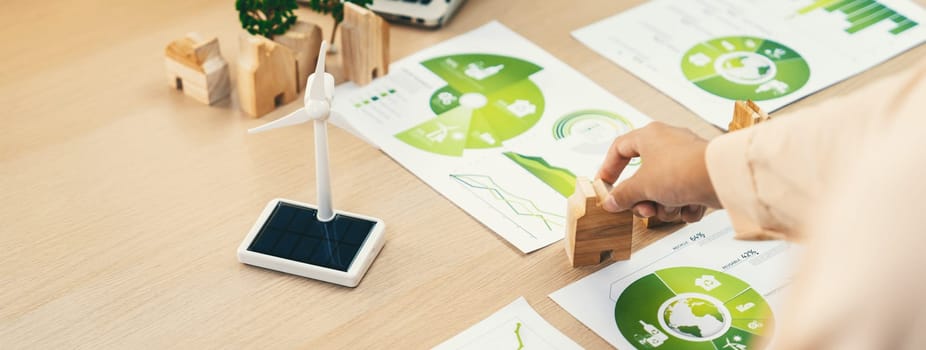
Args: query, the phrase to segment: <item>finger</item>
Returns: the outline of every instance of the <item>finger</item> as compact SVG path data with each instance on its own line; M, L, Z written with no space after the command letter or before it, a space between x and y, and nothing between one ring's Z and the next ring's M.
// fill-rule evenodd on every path
M633 206L633 214L638 217L647 218L652 217L656 215L656 203L648 201L637 203L637 204Z
M615 186L603 206L606 211L613 212L618 212L630 209L636 204L648 199L645 194L642 185L643 180L638 176L634 175Z
M706 206L696 205L689 205L682 208L681 213L681 219L687 223L691 223L695 222L700 221L704 214L706 210Z
M699 205L697 209L697 211L696 220L692 222L700 221L704 216L708 208L707 206Z
M607 183L612 184L617 181L624 169L632 158L640 156L637 147L638 131L634 131L616 138L610 147L597 176Z
M679 221L680 211L681 213L681 208L677 207L673 207L661 205L656 205L656 218L661 221L669 223Z

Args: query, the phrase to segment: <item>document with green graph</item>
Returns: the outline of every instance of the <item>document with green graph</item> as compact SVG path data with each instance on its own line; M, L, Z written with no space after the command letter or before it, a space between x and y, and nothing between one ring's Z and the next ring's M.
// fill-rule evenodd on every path
M725 129L732 115L731 101L751 99L770 112L870 68L926 41L926 12L914 2L907 0L714 0L689 1L655 0L572 32L574 37L676 100L706 120Z
M617 349L723 350L775 349L775 331L783 311L781 307L793 278L793 268L803 248L786 241L749 241L736 239L727 212L716 211L697 223L689 225L639 251L629 260L615 263L551 294L551 299Z
M389 74L362 88L349 83L339 86L333 108L341 116L336 122L349 127L381 149L429 185L523 252L528 253L557 241L564 237L566 198L573 192L576 176L594 176L610 144L616 136L646 124L651 120L534 44L497 22L492 22L463 35L411 55L392 64ZM454 234L451 229L434 234Z
M433 350L473 350L498 349L525 350L529 349L546 350L578 350L582 348L551 325L534 310L522 296L516 300L475 325L433 348Z

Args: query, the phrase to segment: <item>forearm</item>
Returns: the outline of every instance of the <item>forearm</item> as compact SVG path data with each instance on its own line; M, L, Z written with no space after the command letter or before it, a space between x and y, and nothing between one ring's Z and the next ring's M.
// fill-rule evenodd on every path
M870 139L885 128L892 102L910 77L906 75L882 80L850 95L834 99L789 115L777 116L774 120L716 138L707 146L706 159L709 176L723 207L728 209L739 238L751 239L776 238L799 238L820 200L830 191L830 179L852 162Z

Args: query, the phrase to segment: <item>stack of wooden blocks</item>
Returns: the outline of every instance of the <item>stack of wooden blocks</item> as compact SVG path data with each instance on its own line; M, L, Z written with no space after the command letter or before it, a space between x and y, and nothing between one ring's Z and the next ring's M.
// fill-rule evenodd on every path
M258 118L296 99L299 92L304 91L308 76L313 72L317 61L322 40L322 32L320 26L298 20L287 32L270 39L245 33L241 34L237 85L240 108L248 115ZM212 104L230 94L230 83L227 63L221 56L217 38L206 40L194 33L168 44L165 52L167 73L170 84L195 99L207 104ZM352 3L345 3L344 8L342 64L346 78L360 85L366 85L376 78L388 73L389 58L389 26L383 19L367 9Z

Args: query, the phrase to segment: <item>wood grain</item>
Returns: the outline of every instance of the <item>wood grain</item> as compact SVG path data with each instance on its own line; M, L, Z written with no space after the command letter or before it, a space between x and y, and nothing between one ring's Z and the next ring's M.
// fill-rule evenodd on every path
M728 132L732 132L738 130L750 127L756 124L770 120L770 116L751 100L744 101L734 101L733 115L731 121L728 126Z
M221 55L218 39L214 37L207 39L195 33L188 33L186 37L172 41L165 49L165 65L167 73L168 85L201 102L210 105L228 96L231 89L227 63Z
M615 261L626 260L630 258L634 231L634 215L629 211L614 213L608 212L601 207L602 201L610 195L611 188L600 179L591 180L584 177L577 177L575 191L567 200L566 217L567 228L565 237L563 241L568 259L573 267L598 265L608 261Z
M278 107L297 100L297 91L299 87L297 80L298 63L294 51L283 45L260 36L246 34L242 34L239 41L240 47L238 61L238 82L237 87L239 102L244 112L253 117L258 118L273 111Z
M551 301L546 295L601 268L570 268L560 243L524 256L383 154L338 128L329 129L334 203L345 210L383 218L387 224L387 245L358 288L350 289L246 266L235 261L235 249L267 200L278 196L308 202L315 201L311 124L282 129L271 134L245 135L245 130L294 111L300 104L290 103L255 121L239 110L237 93L208 107L164 85L163 51L166 44L190 31L217 34L235 82L239 29L232 1L120 1L110 0L44 1L7 0L0 14L0 103L3 107L0 135L0 348L364 348L427 348L449 338L522 295L545 319L587 348L607 348L607 344ZM708 138L721 132L627 72L570 38L569 31L641 3L637 1L505 1L469 0L447 28L434 31L392 25L389 55L396 60L496 18L654 119L691 128ZM908 74L907 67L926 58L926 47L921 47L786 108L795 111L849 92L891 73ZM666 227L638 236L633 248L639 249L678 227ZM322 25L327 38L332 20L299 9L299 17Z
M319 53L320 46L323 39L321 29L318 25L301 20L298 20L286 33L274 37L274 41L283 45L291 50L296 62L296 74L297 92L304 91L307 83L307 79L310 74L314 72Z
M361 86L369 84L374 78L388 74L389 60L390 25L381 17L362 7L349 2L344 4L344 20L341 28L342 34L341 39L343 44L342 63L345 78Z

